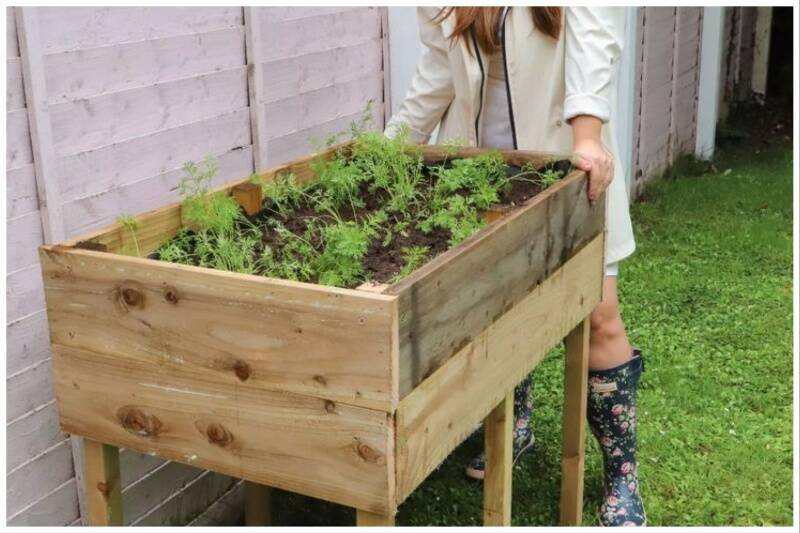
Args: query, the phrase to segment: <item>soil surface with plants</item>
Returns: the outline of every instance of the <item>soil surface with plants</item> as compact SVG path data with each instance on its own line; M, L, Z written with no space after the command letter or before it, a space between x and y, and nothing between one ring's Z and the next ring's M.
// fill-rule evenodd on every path
M210 158L199 164L189 162L183 167L186 174L179 187L183 200L184 229L152 254L153 259L340 287L353 288L365 283L395 283L435 256L457 245L487 225L483 215L492 208L520 205L568 174L572 167L568 160L552 161L537 169L532 164L521 167L507 165L498 151L467 158L444 157L439 161L425 162L418 150L407 144L405 134L390 140L380 133L354 130L352 144L336 152L332 158L314 161L311 166L318 179L301 185L292 173L283 173L268 181L255 174L249 180L262 188L263 199L262 211L249 218L233 198L223 193L207 194L217 166Z

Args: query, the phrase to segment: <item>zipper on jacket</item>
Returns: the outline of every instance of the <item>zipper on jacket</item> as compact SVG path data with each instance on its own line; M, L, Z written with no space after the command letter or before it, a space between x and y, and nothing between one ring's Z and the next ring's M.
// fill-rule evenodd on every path
M478 146L480 136L479 127L479 122L482 111L485 79L485 73L484 68L475 34L474 27L471 27L471 35L474 49L479 65L481 72L481 80L479 98L479 106L475 121L476 146Z
M502 37L501 35L504 72L505 76L507 100L509 115L514 149L518 150L518 145L513 108L509 76L508 73L508 65L506 47L506 18L510 9L511 8L506 8L502 21Z

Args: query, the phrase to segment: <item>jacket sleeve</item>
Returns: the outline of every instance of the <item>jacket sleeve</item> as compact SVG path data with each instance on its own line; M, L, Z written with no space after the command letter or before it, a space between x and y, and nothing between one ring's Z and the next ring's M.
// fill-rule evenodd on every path
M563 118L566 122L579 115L592 115L607 123L611 114L611 101L616 96L612 94L614 68L622 53L625 27L625 8L613 7L567 7L565 29L565 84L566 92L563 113Z
M388 122L384 133L392 138L402 124L408 126L410 141L418 143L426 143L434 129L441 119L454 97L454 88L448 55L448 42L443 33L441 26L432 20L440 10L434 7L417 7L421 40L427 49L420 59L409 89L398 111Z

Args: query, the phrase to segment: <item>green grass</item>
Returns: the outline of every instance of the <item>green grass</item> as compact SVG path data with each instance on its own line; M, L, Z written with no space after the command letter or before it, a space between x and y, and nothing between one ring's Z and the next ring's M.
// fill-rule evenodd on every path
M631 206L638 246L636 254L622 265L620 287L622 307L632 341L644 349L646 364L640 391L640 472L649 525L790 525L792 518L792 203L791 148L786 143L751 155L743 145L719 155L716 174L682 175L657 181L646 189L643 201ZM558 515L561 398L563 361L557 349L536 370L535 450L514 468L513 525L555 525ZM463 477L463 465L483 447L480 431L463 443L399 509L398 525L481 525L482 486ZM287 525L353 524L353 510L281 492L276 505L280 522ZM587 454L584 525L594 525L600 494L600 455L591 436Z

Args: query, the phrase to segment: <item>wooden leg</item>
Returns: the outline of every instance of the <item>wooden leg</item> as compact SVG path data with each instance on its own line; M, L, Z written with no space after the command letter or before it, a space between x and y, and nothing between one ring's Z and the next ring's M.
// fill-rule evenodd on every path
M512 477L513 447L512 445L514 417L513 409L514 399L512 390L505 398L487 417L484 421L486 458L484 484L484 526L511 526L511 517Z
M383 515L357 509L356 525L359 527L377 527L381 526L388 527L393 527L395 524L395 517L392 515Z
M562 475L560 511L560 525L565 526L580 526L582 521L583 499L585 442L585 421L587 405L587 392L590 324L588 316L570 332L565 340L566 355L565 360L564 400L563 415Z
M255 482L245 481L245 526L268 526L272 525L272 488Z
M123 526L121 490L121 484L118 448L88 439L84 439L84 476L85 490L88 514L88 526Z

